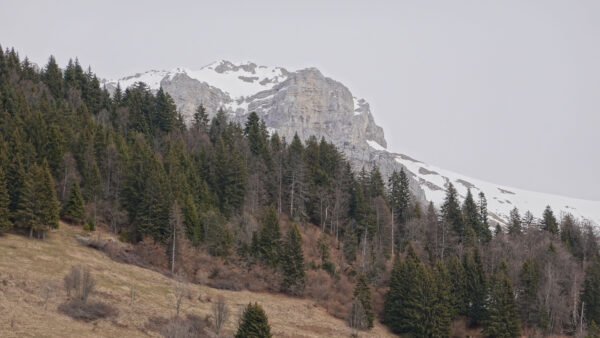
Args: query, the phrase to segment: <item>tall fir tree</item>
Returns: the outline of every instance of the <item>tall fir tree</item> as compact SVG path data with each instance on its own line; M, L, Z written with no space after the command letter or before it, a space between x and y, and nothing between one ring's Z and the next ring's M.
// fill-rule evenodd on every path
M268 338L272 337L270 325L266 314L262 307L256 303L251 303L244 309L235 338Z
M306 283L306 276L304 268L304 258L302 248L302 238L297 226L293 224L288 231L283 251L281 262L283 274L282 288L284 292L298 295L303 291Z
M520 336L520 325L512 287L508 275L506 264L503 262L499 269L494 275L490 284L489 296L487 300L486 312L486 316L483 322L484 327L483 332L487 337L511 338Z
M474 248L471 254L463 256L463 262L465 274L466 306L466 314L473 325L479 325L485 317L485 303L487 292L487 282L483 265L478 248Z
M479 208L477 206L474 200L470 189L468 189L467 194L464 201L462 209L464 230L465 237L468 243L470 244L474 243L475 235L478 239L483 236L479 233L481 229Z
M12 221L10 219L10 209L9 211L10 198L8 192L5 175L4 176L4 171L0 165L0 235L7 231L11 229L13 225Z
M511 210L509 217L509 222L507 230L510 235L520 235L522 232L522 221L521 217L517 208L516 207Z
M464 223L462 218L462 214L460 209L459 204L457 192L452 183L449 183L446 192L446 196L443 204L441 208L443 221L458 235L461 242L465 239L465 232Z
M258 247L259 255L270 265L274 267L278 264L281 253L281 231L277 213L274 206L270 205L265 211L261 230L260 230Z
M583 291L581 295L581 299L584 304L584 311L586 319L590 324L592 320L600 320L600 257L596 256L593 259L587 267L584 282Z
M538 324L540 310L537 305L537 296L539 287L540 275L539 267L536 262L530 259L528 259L523 262L519 275L521 286L521 288L518 294L518 305L521 316L521 321L528 326L533 326Z
M547 231L555 235L558 234L559 229L558 228L558 223L556 219L550 206L547 206L544 211L543 214L542 223L541 225L543 230Z
M66 203L61 210L60 216L68 219L75 222L82 222L85 215L84 203L79 186L77 182L73 182L73 184L71 185L69 198Z
M193 123L193 128L200 130L204 132L207 132L209 121L208 115L205 108L201 103L197 108L194 114Z

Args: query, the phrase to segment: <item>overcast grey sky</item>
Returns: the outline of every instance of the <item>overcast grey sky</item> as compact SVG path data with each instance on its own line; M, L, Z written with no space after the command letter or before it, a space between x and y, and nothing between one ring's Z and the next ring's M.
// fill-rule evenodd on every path
M598 131L600 124L600 1L356 1L164 1L2 1L0 5L0 45L15 48L23 55L43 65L52 53L63 66L70 57L77 57L102 77L113 78L150 69L197 68L219 59L248 60L261 64L282 66L292 70L312 66L347 85L354 94L370 102L377 123L384 127L390 150L407 154L431 164L477 178L521 188L600 201L600 155Z

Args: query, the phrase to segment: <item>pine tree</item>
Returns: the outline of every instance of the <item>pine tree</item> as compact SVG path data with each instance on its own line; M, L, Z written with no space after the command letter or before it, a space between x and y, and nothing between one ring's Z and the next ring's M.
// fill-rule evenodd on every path
M293 294L300 294L304 288L306 281L304 266L304 259L302 249L302 237L297 227L294 223L290 229L289 229L283 251L281 262L282 263L283 275L282 288L285 292Z
M83 199L77 182L73 182L72 186L71 186L69 198L66 203L63 207L60 213L61 217L67 218L75 222L82 222L85 214L84 205Z
M281 247L281 232L279 222L275 208L271 204L265 211L264 218L259 238L259 254L267 263L273 267L275 267L280 259Z
M15 214L15 226L29 230L29 235L32 239L34 230L41 230L42 225L38 210L37 199L40 197L36 195L36 191L34 186L35 166L25 177L22 190L19 195L19 199Z
M539 267L533 260L528 259L523 262L519 276L521 284L521 289L519 293L518 302L522 322L530 326L537 325L538 321L539 310L537 304L537 295L539 286L540 274Z
M452 183L449 183L447 188L445 200L441 208L443 221L451 227L451 228L459 236L461 243L465 236L465 231L461 212L458 201L457 192Z
M518 235L522 233L522 222L521 217L517 208L516 207L511 210L509 218L508 233L511 235Z
M466 313L472 324L477 325L481 323L485 316L485 302L487 291L487 282L479 250L476 248L472 250L472 254L463 256L463 263L465 272L466 300Z
M483 333L489 337L520 337L520 326L512 287L509 279L506 265L503 263L494 276L490 284L490 295L488 299L486 308L487 315L483 322L484 328Z
M4 172L0 165L0 235L12 228L13 225L10 219L10 212L9 208L10 200L9 196L5 177Z
M388 199L393 216L394 224L391 225L396 228L396 224L403 225L408 219L410 195L408 179L402 167L401 172L394 171L390 176L388 183ZM398 232L396 236L394 236L393 240L395 244L401 236L403 232Z
M237 332L235 336L237 338L268 338L272 337L271 330L266 314L260 305L256 303L252 304L250 302L243 312Z
M492 234L490 230L490 225L488 221L487 201L484 193L480 191L479 196L479 205L478 203L480 221L479 224L481 229L477 232L480 238L484 242L489 242L492 238Z
M542 225L542 229L551 233L555 235L558 234L559 229L558 228L558 224L550 206L547 206L544 211L543 214Z
M455 255L451 255L446 261L448 277L450 284L451 295L450 300L452 312L452 318L461 315L466 315L467 301L468 297L466 288L465 269L463 265Z
M354 290L354 298L360 301L364 310L366 318L368 329L373 327L374 314L371 299L371 293L368 282L367 278L363 273L359 277Z
M596 320L600 318L600 259L597 255L592 261L587 268L584 283L584 288L581 297L581 301L584 302L585 317L590 324L592 320Z
M207 129L209 121L208 115L205 108L201 103L197 108L194 114L193 125L194 128L197 129L207 132Z
M59 203L57 198L53 180L47 163L45 160L43 164L39 169L38 178L33 184L37 186L38 198L38 202L40 210L40 220L45 227L58 228L59 224Z
M480 220L480 216L479 209L475 203L470 189L468 189L466 198L465 198L462 209L463 217L463 223L464 227L465 235L469 239L474 233L479 238L483 237L483 234L480 234L481 229Z

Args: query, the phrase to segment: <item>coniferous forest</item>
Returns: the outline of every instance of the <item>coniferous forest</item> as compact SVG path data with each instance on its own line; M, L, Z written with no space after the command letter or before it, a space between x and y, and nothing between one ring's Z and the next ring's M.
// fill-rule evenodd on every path
M256 113L250 113L243 125L230 120L227 111L209 112L200 105L190 121L184 121L170 95L161 90L153 92L142 82L109 95L91 69L84 69L75 58L62 70L51 56L41 70L13 50L0 50L0 232L15 232L34 241L42 240L60 226L84 227L89 232L101 226L136 248L145 265L164 270L166 274L181 274L193 282L220 288L278 292L313 299L357 330L369 330L377 320L397 334L418 337L464 336L469 329L490 337L557 334L592 337L600 321L600 261L596 231L593 225L568 215L555 215L550 208L531 211L544 215L538 220L530 211L513 209L506 225L489 220L484 194L459 196L450 182L444 204L438 207L415 199L410 193L407 175L403 170L384 178L376 166L355 172L340 150L325 139L286 139L269 132ZM263 309L250 303L238 334L241 338L256 329L271 335ZM226 262L207 272L208 261ZM260 281L252 285L239 279Z

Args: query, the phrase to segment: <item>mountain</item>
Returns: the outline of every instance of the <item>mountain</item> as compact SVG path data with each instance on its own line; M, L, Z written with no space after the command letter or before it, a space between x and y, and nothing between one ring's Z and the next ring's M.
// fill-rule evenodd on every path
M409 174L411 191L419 201L431 201L438 206L442 205L448 183L453 183L463 198L469 188L475 196L481 192L486 195L490 217L498 222L506 223L510 210L516 207L523 213L528 209L538 218L547 204L558 214L567 213L600 224L600 201L589 201L529 191L481 181L429 165L403 154L389 152L382 128L376 124L368 102L353 95L349 89L341 83L325 76L316 67L292 71L279 67L262 66L249 62L235 63L222 60L196 70L177 68L171 71L153 70L102 83L112 93L118 84L124 89L138 82L145 82L153 91L161 88L170 94L187 122L191 121L194 111L202 103L212 115L221 108L230 113L230 119L244 123L249 112L256 112L265 122L270 131L275 131L290 141L296 132L303 141L312 136L323 137L337 146L344 152L357 171L363 168L369 170L374 164L378 165L385 178L394 170L405 169Z

